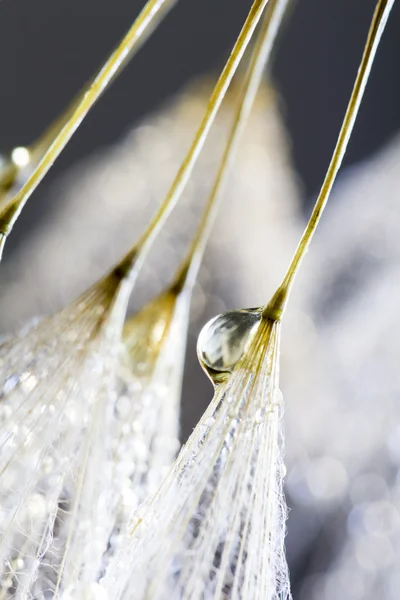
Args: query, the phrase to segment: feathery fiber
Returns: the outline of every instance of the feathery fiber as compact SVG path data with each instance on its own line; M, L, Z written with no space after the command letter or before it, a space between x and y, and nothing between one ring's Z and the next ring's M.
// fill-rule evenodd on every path
M114 598L135 600L169 598L198 600L251 598L265 600L289 597L288 573L284 553L284 539L286 511L282 490L283 472L281 434L282 398L278 388L278 365L280 324L264 318L260 310L231 312L211 320L199 337L199 356L217 385L214 398L186 445L182 449L172 469L157 494L135 514L131 537L101 583Z

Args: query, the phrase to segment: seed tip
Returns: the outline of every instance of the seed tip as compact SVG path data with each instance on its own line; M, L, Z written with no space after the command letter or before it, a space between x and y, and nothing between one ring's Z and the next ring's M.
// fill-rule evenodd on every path
M280 321L282 317L285 310L288 297L288 287L285 285L281 285L276 291L269 302L265 307L262 314L263 318L269 319L272 321Z

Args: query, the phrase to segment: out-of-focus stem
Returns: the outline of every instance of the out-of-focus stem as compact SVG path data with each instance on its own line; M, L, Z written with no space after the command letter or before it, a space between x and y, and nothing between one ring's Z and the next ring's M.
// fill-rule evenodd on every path
M139 239L114 270L115 274L122 279L129 279L132 273L133 277L140 268L152 244L169 215L178 201L189 179L222 101L263 12L269 0L254 0L253 4L228 60L217 82L210 99L204 116L188 152L168 192L155 215L146 229Z
M177 290L182 289L186 283L190 288L194 285L208 238L210 234L235 154L237 148L240 141L254 103L262 78L266 66L269 60L277 33L290 0L270 0L251 56L250 61L238 100L238 104L219 168L199 226L190 248L187 256L177 274L174 285Z
M127 40L127 48L124 52L124 55L120 57L118 65L107 82L95 99L93 104L98 100L104 91L105 87L109 87L112 83L122 72L133 57L147 40L167 13L171 10L178 0L151 0L144 8L138 19L141 19L141 24L136 21L125 37L111 56L109 60L117 53L120 53L120 49L125 40ZM99 76L97 73L85 86L83 90L71 101L64 111L39 137L29 148L31 158L33 162L40 160L47 149L53 141L57 133L62 130L79 106L83 96L91 87ZM136 35L132 35L132 30L135 26L136 31ZM142 28L138 30L139 25ZM102 72L106 66L104 65Z
M7 237L26 202L53 164L89 111L115 77L120 73L129 60L142 45L161 19L176 2L176 0L148 0L143 9L128 32L95 77L89 83L76 99L72 102L66 110L40 138L33 144L31 149L26 149L30 154L30 162L40 161L34 171L14 197L9 200L0 212L0 235Z

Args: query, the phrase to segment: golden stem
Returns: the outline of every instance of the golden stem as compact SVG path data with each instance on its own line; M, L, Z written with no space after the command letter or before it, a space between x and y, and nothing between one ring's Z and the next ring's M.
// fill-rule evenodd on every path
M95 99L92 105L99 99L102 94L122 72L133 57L147 40L157 27L161 21L177 2L177 0L154 0L146 5L137 19L146 18L146 22L142 22L141 29L133 38L131 34L134 26L138 31L138 25L137 20L111 56L109 60L119 52L126 39L128 45L124 53L124 57L121 58L117 68ZM63 128L72 116L78 107L84 95L93 85L98 77L98 73L89 80L89 81L73 100L69 104L65 110L40 136L28 149L30 152L32 162L39 161L56 136Z
M213 122L227 90L253 34L268 0L254 0L253 4L228 60L217 82L210 99L204 116L188 152L168 192L154 217L137 242L116 267L115 272L119 277L129 277L131 273L137 272L144 260L148 250L183 192L200 153Z
M186 284L190 287L194 285L208 238L210 234L235 154L257 94L266 65L269 59L276 36L287 7L290 0L270 0L265 12L262 25L257 37L256 43L251 56L250 61L238 100L238 104L219 168L198 229L190 247L188 254L178 272L173 287L179 292Z
M34 171L19 191L6 205L4 209L0 214L0 235L8 235L25 204L31 195L53 164L89 111L110 83L121 71L128 61L140 47L166 12L175 4L176 0L149 0L146 4L130 29L118 46L110 56L99 72L85 88L76 100L72 102L65 112L39 139L32 147L33 156L40 161Z
M319 195L316 202L310 218L283 281L264 310L264 316L278 321L282 317L293 284L294 278L307 251L328 200L338 172L342 163L364 93L378 46L391 10L395 0L378 0L369 31L362 59L335 149Z

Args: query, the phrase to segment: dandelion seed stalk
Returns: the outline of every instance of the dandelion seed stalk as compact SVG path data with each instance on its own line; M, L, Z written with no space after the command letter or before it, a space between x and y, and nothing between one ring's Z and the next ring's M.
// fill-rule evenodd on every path
M9 156L5 157L0 167L0 203L5 200L5 194L14 184L21 173L28 167L32 169L38 165L65 126L75 127L69 124L72 118L79 121L74 130L70 133L69 138L65 137L60 152L67 143L77 127L105 90L122 71L158 25L168 11L176 4L177 0L151 0L146 5L133 25L116 49L102 68L84 87L55 120L34 142L27 147L17 147L12 150ZM83 112L80 108L83 100L90 93L92 94ZM101 73L106 74L103 82L98 83ZM107 65L112 66L112 73L111 77ZM52 157L52 163L58 157ZM74 114L79 111L78 117Z
M67 108L65 112L50 126L30 148L23 148L26 152L27 161L21 165L11 159L5 167L0 182L9 188L22 167L38 164L19 191L4 206L0 206L0 254L6 238L27 201L67 144L83 120L105 90L131 59L160 21L176 2L176 0L149 0L121 42L111 55L98 73L71 104Z
M258 34L238 99L238 104L225 148L205 211L199 228L187 257L176 279L176 284L180 286L185 278L191 283L195 281L204 250L217 212L224 189L234 158L236 149L240 141L254 103L279 27L290 0L269 0L259 34Z
M346 151L354 126L378 47L395 0L379 0L376 6L360 66L334 152L318 197L308 223L283 281L265 308L265 315L274 319L280 319L283 315L294 280L303 259L308 250L310 244L328 200Z
M120 266L121 269L130 270L132 261L137 260L140 254L151 244L176 204L184 190L196 162L228 88L237 69L241 59L250 41L268 0L255 0L239 35L229 58L216 84L208 104L206 112L196 133L190 148L168 192L161 205L157 214Z
M80 107L83 97L90 91L95 91L93 99L90 99L90 106L85 115L93 106L104 92L122 72L136 54L169 12L179 0L150 0L144 7L133 25L116 49L102 68L100 72L93 77L85 87L67 107L65 111L56 120L29 148L33 163L39 161L53 142L56 133L60 132L67 124ZM104 82L100 79L104 77Z
M157 212L139 239L107 277L115 277L121 280L121 285L131 289L134 280L144 261L148 251L183 192L192 172L223 99L263 12L269 0L255 0L239 35L229 58L218 80L211 96L205 113L189 150L168 192L162 202ZM213 191L210 197L202 225L199 230L199 237L195 240L187 263L184 267L182 273L187 272L187 264L193 263L193 259L200 255L204 247L203 242L206 238L205 232L212 220L213 208L223 180L224 172L233 151L237 133L241 133L239 127L251 104L247 105L248 98L245 93L240 104L236 119L219 174ZM258 61L254 60L251 71L255 75L248 80L251 95L255 94L256 88L255 82L260 76ZM276 31L276 20L267 16L267 27L263 32L265 36L271 30L274 39ZM270 48L261 44L255 51L255 56L259 55L259 59L266 57Z

